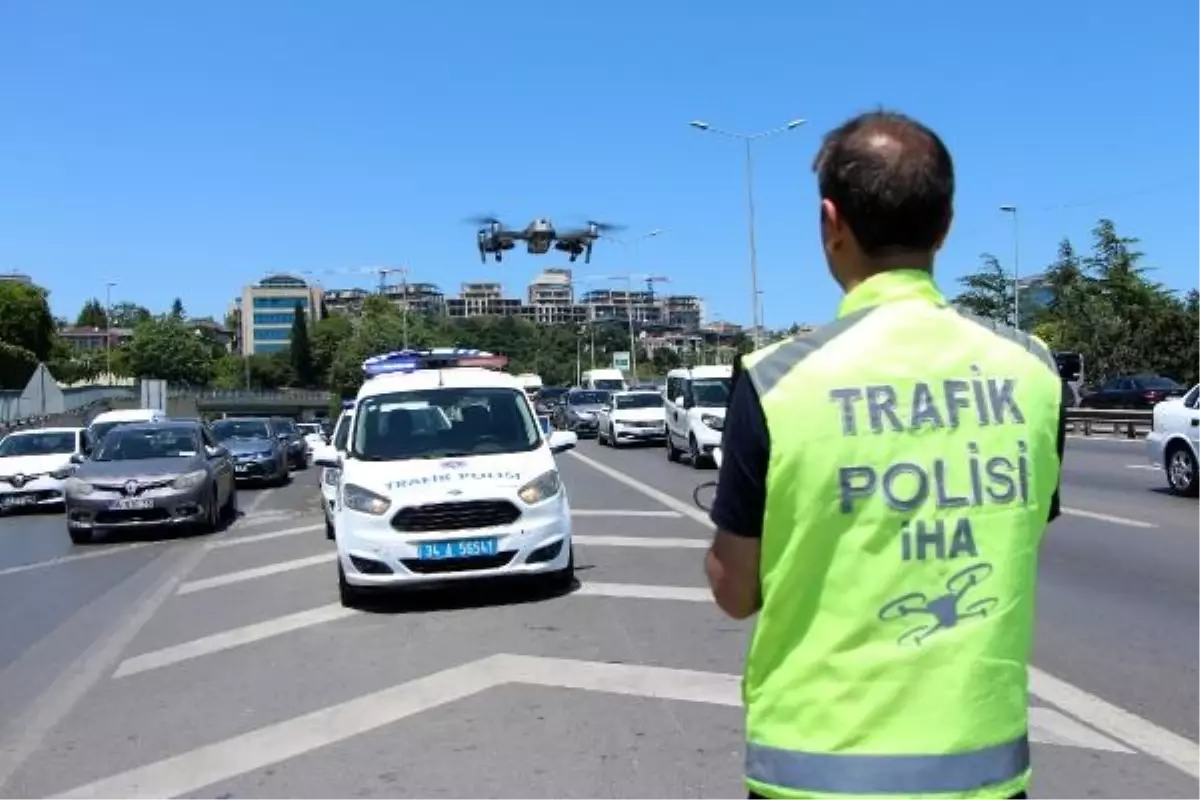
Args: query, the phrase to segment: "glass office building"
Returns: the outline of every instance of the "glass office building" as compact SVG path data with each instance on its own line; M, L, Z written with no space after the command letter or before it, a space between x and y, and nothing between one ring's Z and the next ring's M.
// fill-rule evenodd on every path
M310 285L300 278L285 274L269 275L257 284L243 288L240 305L241 339L243 353L263 354L281 351L288 346L295 314L298 308L308 316L310 324L316 320L321 306L322 292L320 287Z

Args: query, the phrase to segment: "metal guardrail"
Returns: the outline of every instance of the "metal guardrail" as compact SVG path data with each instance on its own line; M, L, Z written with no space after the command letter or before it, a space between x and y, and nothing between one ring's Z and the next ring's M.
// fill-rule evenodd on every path
M47 427L70 427L83 426L92 415L92 411L98 411L111 407L108 398L93 401L86 405L70 409L57 413L32 416L16 420L0 421L0 438L15 431Z
M1066 421L1071 431L1086 436L1101 432L1111 435L1122 435L1130 439L1144 438L1152 426L1153 418L1153 410L1118 410L1073 408L1067 410Z
M219 401L310 401L331 402L333 393L325 390L246 390L202 389L190 390L179 388L171 390L172 395L193 397L198 400Z

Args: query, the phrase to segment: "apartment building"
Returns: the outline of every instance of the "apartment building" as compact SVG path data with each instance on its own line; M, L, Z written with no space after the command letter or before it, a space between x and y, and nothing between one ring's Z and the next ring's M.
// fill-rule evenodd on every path
M266 277L256 285L243 287L240 303L240 336L241 352L249 354L280 352L289 345L294 316L298 308L307 315L310 323L316 320L323 302L324 293L319 286L312 286L296 276L285 274L275 274Z
M112 328L107 330L102 327L71 326L59 329L59 335L61 339L75 349L86 351L103 349L107 346L115 348L127 343L132 337L132 330L127 328Z

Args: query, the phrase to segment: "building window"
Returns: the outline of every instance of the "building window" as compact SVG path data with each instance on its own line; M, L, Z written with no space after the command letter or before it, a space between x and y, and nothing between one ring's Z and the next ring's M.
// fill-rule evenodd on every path
M285 342L289 341L291 332L290 328L256 328L254 330L254 339L257 341L281 341Z
M274 353L283 351L287 347L287 343L255 343L254 353Z
M302 308L308 309L308 298L304 297L253 297L253 306L256 308L265 308L276 309L283 308L294 309L298 302Z
M253 321L255 325L292 325L294 318L294 313L277 313L255 313L253 316Z

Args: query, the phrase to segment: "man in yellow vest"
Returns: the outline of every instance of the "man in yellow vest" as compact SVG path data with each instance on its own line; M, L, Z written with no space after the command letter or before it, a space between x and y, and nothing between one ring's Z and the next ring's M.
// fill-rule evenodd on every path
M705 566L717 604L735 619L758 614L745 668L746 744L745 778L752 797L1023 797L1030 779L1027 692L1039 543L1048 522L1056 517L1064 436L1060 380L1051 352L1035 337L960 312L949 304L932 279L933 261L950 228L954 187L952 157L935 132L902 115L880 111L856 117L827 135L816 159L822 240L829 269L845 293L835 323L747 354L738 366L725 423L723 463L711 518L718 529Z

